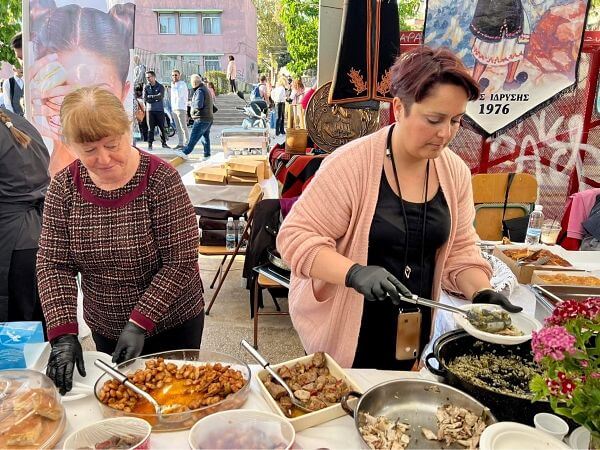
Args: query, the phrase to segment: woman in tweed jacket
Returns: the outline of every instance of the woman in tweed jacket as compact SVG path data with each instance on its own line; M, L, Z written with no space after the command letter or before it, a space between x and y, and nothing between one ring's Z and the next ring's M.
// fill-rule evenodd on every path
M76 274L80 273L84 302L84 317L99 351L113 354L113 361L118 362L144 354L175 349L200 347L204 318L203 290L197 262L198 230L193 207L176 170L158 158L131 147L131 122L118 98L103 88L81 88L66 96L61 109L61 123L67 143L79 159L55 175L47 193L37 265L39 290L52 348L47 372L63 394L71 388L74 365L84 374L81 345L78 341Z

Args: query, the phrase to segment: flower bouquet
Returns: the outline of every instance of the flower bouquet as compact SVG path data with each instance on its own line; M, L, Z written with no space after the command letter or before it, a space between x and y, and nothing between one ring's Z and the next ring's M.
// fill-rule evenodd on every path
M543 368L543 374L533 378L530 387L535 396L533 400L548 399L555 413L568 417L588 429L591 434L590 449L600 450L600 338L600 297L591 297L582 302L570 300L560 303L545 321L545 327L538 332L532 332L532 348L535 361Z

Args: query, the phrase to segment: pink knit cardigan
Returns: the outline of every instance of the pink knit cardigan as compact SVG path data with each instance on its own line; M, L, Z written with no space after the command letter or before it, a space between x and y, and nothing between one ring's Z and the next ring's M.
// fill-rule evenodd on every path
M277 246L283 258L291 266L292 276L289 297L290 316L307 352L326 351L344 367L351 367L355 355L363 310L363 298L356 290L310 278L310 272L315 256L323 247L329 247L359 264L367 264L369 233L376 206L385 155L386 140L389 127L347 144L325 159L317 174L294 206L284 222L277 239ZM491 277L491 268L481 257L475 242L478 237L473 226L475 214L473 202L470 171L464 162L447 147L434 162L440 184L450 210L451 228L448 242L437 252L433 285L433 299L439 299L441 287L454 292L460 292L455 279L466 268L478 267Z

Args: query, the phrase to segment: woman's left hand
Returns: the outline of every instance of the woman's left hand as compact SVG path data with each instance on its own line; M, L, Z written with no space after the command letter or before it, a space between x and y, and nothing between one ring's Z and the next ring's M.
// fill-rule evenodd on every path
M502 294L497 292L490 288L491 289L485 289L478 292L474 295L472 302L475 303L493 304L501 306L505 310L512 313L516 313L522 311L523 308L513 304L509 301L507 297Z
M133 322L129 321L125 326L120 335L112 358L112 362L119 363L139 356L143 350L145 338L145 330Z

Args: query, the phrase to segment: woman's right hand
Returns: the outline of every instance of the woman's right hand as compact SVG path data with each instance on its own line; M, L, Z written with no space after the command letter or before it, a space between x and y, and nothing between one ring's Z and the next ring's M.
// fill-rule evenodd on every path
M57 337L50 342L52 348L49 359L46 374L55 384L59 389L60 394L64 395L72 389L72 381L74 368L75 364L80 374L85 377L86 374L84 364L82 347L76 335L68 334Z
M345 282L345 286L353 288L364 296L367 301L384 300L389 296L394 304L399 304L401 295L405 297L411 297L412 293L400 281L384 268L377 266L363 266L359 264L355 264L347 271Z

